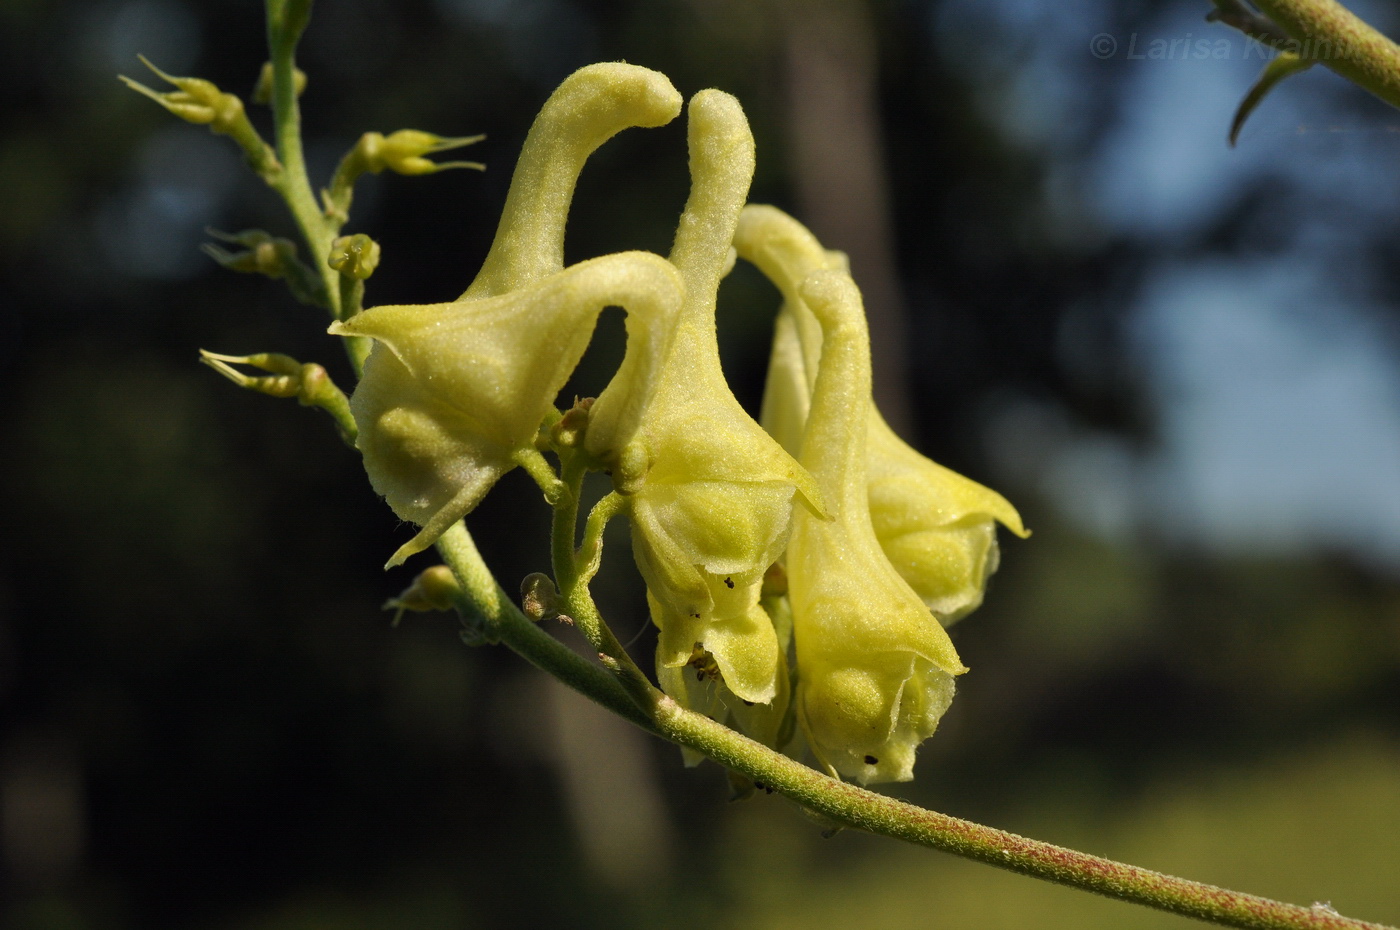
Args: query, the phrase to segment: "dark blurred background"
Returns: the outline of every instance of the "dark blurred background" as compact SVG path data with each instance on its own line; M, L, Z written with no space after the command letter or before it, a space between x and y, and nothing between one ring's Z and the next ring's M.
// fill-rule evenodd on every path
M760 145L753 200L785 206L850 255L873 315L881 402L918 448L1009 495L1036 535L1009 539L984 609L953 631L970 673L912 783L888 790L941 810L1219 884L1400 923L1400 115L1320 68L1284 83L1228 147L1230 114L1262 65L1259 48L1204 18L1207 0L907 0L883 2L320 0L303 46L305 132L317 184L361 131L412 128L490 138L466 153L489 170L361 182L351 226L384 244L370 303L446 301L466 287L486 251L524 132L552 86L579 64L619 58L665 71L685 95L715 85L741 97ZM720 769L683 769L676 752L605 716L499 648L467 649L448 616L412 615L396 630L378 606L414 576L379 566L410 533L369 490L359 465L318 413L236 389L196 363L196 351L282 351L350 375L324 320L271 281L223 272L197 250L207 226L292 233L284 212L225 140L177 120L116 82L118 71L156 85L135 57L247 94L264 56L261 12L250 2L7 0L0 8L0 534L0 925L19 928L738 927L1178 927L1186 922L858 834L831 838L777 796L731 805ZM683 120L613 140L588 163L571 216L570 261L628 247L665 251L686 190ZM506 585L545 564L547 512L532 485L514 473L468 522ZM742 401L756 409L776 293L742 265L720 292L724 364ZM624 640L643 627L644 606L623 533L611 542L599 595ZM621 354L621 317L610 311L571 391L596 392ZM1354 4L1380 28L1400 26L1388 4Z

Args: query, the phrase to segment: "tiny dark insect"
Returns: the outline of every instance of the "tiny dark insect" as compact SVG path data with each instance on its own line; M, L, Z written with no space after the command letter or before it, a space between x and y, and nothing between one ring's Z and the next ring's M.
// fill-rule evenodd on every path
M730 589L733 589L735 586L732 578L726 577L724 580L725 585Z
M878 758L872 755L864 755L864 762L868 765L874 765L878 764Z

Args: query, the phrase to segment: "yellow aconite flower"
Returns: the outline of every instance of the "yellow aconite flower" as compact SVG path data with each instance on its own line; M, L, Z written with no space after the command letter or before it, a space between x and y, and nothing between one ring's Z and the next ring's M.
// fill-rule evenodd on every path
M786 560L798 669L797 715L813 751L826 767L863 783L910 780L917 744L932 734L953 696L953 677L965 671L943 627L885 557L875 533L867 491L867 424L870 390L869 340L859 293L847 274L823 269L808 275L798 292L823 329L822 355L799 458L814 476L835 519L828 522L797 510Z
M987 580L998 566L997 521L1021 537L1028 536L1016 511L1001 495L930 460L907 445L889 427L872 403L868 420L867 488L873 526L885 555L926 604L946 625L980 605ZM797 290L809 273L823 269L846 270L843 254L825 251L808 230L786 214L770 206L749 205L742 214L735 241L738 254L757 265L781 290L785 301L777 321L762 415L764 425L790 452L798 453L822 353L822 329Z
M591 453L611 465L616 486L629 500L634 556L650 592L653 618L660 630L657 659L659 679L673 697L693 705L697 698L676 672L699 678L710 659L735 707L768 704L767 713L781 715L783 662L771 621L758 602L763 574L781 554L787 541L795 495L814 508L819 497L810 477L738 404L722 375L715 333L714 307L717 287L732 262L731 241L753 171L753 139L741 108L733 96L711 89L694 96L688 113L692 186L670 257L685 282L685 300L669 355L639 418L641 426L635 437L599 413L591 414L585 445Z
M399 516L424 528L391 558L391 566L432 544L441 533L476 506L493 483L531 452L536 430L588 344L598 313L609 304L629 309L628 377L602 407L624 432L634 429L636 405L628 402L633 380L664 358L682 288L678 273L664 259L642 253L621 253L563 269L563 232L576 180L588 155L609 138L626 127L663 125L678 114L682 100L667 78L647 69L616 63L587 66L569 77L548 100L527 137L492 248L478 276L462 297L452 303L374 308L330 328L335 334L369 336L377 340L351 404L359 431L358 443L372 484Z

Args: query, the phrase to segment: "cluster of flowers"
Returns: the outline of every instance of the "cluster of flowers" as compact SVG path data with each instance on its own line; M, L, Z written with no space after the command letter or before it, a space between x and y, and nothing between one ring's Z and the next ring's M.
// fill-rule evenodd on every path
M893 434L871 402L869 343L861 299L839 253L828 252L798 223L772 207L745 205L754 163L753 137L737 100L713 89L690 100L688 133L692 187L669 257L628 251L563 266L564 227L578 174L592 151L624 128L662 125L680 114L682 99L666 76L618 62L585 67L567 79L545 104L525 143L493 246L479 274L461 298L445 304L375 307L332 326L332 333L376 340L351 405L369 479L398 515L423 529L390 560L392 565L427 547L478 504L500 476L533 455L557 395L589 344L597 315L611 305L627 311L627 350L616 375L590 406L578 445L624 499L636 559L659 635L655 672L663 689L676 700L789 753L807 745L827 770L865 783L910 779L916 747L933 732L964 669L944 627L976 607L997 561L996 522L1024 536L1019 516L1003 497L922 457ZM783 292L760 427L739 405L722 376L715 333L715 293L738 256L757 265Z

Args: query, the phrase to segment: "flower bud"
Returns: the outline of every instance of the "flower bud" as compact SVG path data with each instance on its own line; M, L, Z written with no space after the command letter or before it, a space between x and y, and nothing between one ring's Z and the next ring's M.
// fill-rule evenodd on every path
M348 217L355 184L364 173L380 174L387 169L399 174L412 176L425 175L455 168L486 169L483 163L464 161L435 162L425 156L476 143L485 137L481 135L466 137L448 138L417 130L404 129L387 136L377 132L366 132L343 158L337 167L330 186L322 192L323 207L327 216L343 224Z
M484 139L484 135L449 138L417 130L403 129L386 136L377 132L366 132L346 157L337 173L337 184L343 180L351 183L365 172L378 174L386 170L405 175L425 175L452 168L472 168L484 171L484 165L476 162L434 162L425 156L476 143Z
M692 187L670 257L685 281L685 301L669 354L649 385L634 379L627 405L612 406L610 393L625 375L623 370L593 407L585 440L589 453L613 466L614 486L628 498L634 556L648 588L653 620L660 629L657 658L658 677L670 695L684 704L702 698L683 670L698 651L713 658L717 679L740 706L775 703L781 694L783 661L772 623L758 602L764 574L786 546L795 497L816 509L819 496L809 475L743 411L723 378L715 335L714 310L717 287L729 261L733 234L753 170L753 140L742 110L732 96L709 89L691 100L689 122ZM637 417L622 418L614 411L642 405ZM635 432L622 425L628 418L641 424Z
M172 76L163 72L142 56L141 61L154 73L178 89L160 93L124 76L118 76L128 87L155 101L173 114L189 122L208 126L213 132L229 136L237 142L256 171L266 179L272 179L281 169L274 152L261 138L247 117L243 102L235 95L222 92L215 84L204 79Z
M825 521L798 509L786 558L799 675L796 712L812 750L827 768L863 783L909 780L918 743L932 734L953 693L953 677L965 671L945 630L885 557L871 522L866 473L866 422L870 392L869 340L858 290L848 276L829 269L814 272L801 284L800 295L823 329L822 357L802 444L801 460L816 479L834 519Z
M274 237L262 230L249 230L231 235L214 229L207 229L208 234L222 241L244 247L242 251L233 252L208 242L201 249L225 269L246 273L261 274L274 279L286 278L293 263L297 261L297 249L295 243L285 238Z
M333 241L327 265L344 276L363 281L372 275L376 269L381 257L381 245L365 234L361 233L350 236L342 236Z
M355 445L356 427L348 400L321 365L313 363L302 364L292 357L275 353L263 353L246 356L221 355L200 349L201 361L240 387L275 397L296 398L302 406L318 407L329 413L335 421L343 439L351 446ZM249 376L232 365L244 365L270 373L265 376Z
M384 609L396 610L393 625L398 625L405 611L420 612L447 611L453 609L463 594L454 573L445 565L437 565L426 569L417 575L411 585L396 597L385 602Z
M999 521L1018 536L1028 536L1016 511L1001 495L922 456L895 435L871 401L867 432L867 487L873 527L887 558L945 625L963 616L980 605L988 578L997 568L998 554L995 527ZM778 285L785 298L776 325L762 415L765 427L790 451L800 450L802 431L822 356L822 328L799 294L801 281L810 273L827 268L845 272L845 255L825 250L801 224L772 206L750 205L742 214L735 242L740 255L753 262Z
M536 572L528 575L522 580L521 589L522 611L526 617L536 622L561 617L565 604L558 592L553 580L543 573Z
M249 230L230 235L211 228L205 232L221 241L243 247L242 251L232 252L212 243L206 243L201 249L225 269L246 273L261 274L276 280L285 280L294 297L301 302L313 306L327 307L329 302L324 285L317 274L298 259L296 244L286 238L274 237L262 230Z
M425 156L473 144L484 139L484 135L448 138L417 130L403 129L385 137L375 133L366 134L366 139L374 140L367 154L368 170L377 173L387 169L399 174L411 176L429 174L452 168L472 168L483 171L485 166L480 163L463 161L433 162Z
M273 63L269 61L264 63L260 71L252 96L253 102L263 105L270 105L272 101L272 94L274 78ZM306 73L299 68L294 68L293 75L294 94L299 98L304 92L308 81Z

